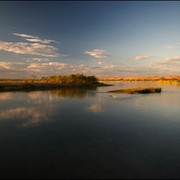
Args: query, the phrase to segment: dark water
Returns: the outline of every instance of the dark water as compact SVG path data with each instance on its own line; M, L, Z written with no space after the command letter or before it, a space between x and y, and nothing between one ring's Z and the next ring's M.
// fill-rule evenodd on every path
M0 93L0 178L180 178L180 86L174 85L161 85L162 89L162 93L153 94L135 95L106 93L105 91L128 87L147 86L144 84L121 84L115 83L117 86L101 87L94 89L68 89L45 91L23 92L8 92ZM159 86L155 84L148 84L148 86Z

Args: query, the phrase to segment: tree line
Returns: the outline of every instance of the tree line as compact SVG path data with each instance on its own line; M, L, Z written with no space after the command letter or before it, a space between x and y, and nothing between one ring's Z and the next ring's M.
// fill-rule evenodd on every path
M41 80L42 81L49 83L53 83L68 84L76 85L83 84L96 84L98 83L98 79L94 76L86 76L81 73L75 73L77 74L63 75L54 75L47 77L42 77Z

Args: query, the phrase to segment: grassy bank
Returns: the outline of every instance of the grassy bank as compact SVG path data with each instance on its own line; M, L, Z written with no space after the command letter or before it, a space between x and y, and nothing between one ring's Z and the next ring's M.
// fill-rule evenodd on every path
M160 93L161 92L161 88L160 87L156 88L150 87L138 87L140 88L136 88L122 89L109 91L107 92L120 93L133 94L144 93L142 94L155 93Z

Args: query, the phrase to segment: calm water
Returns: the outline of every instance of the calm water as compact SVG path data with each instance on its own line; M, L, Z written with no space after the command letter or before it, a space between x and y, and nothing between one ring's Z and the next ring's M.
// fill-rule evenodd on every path
M155 84L121 84L115 83L116 86L102 87L95 89L68 89L44 91L22 92L6 92L0 93L0 178L6 177L15 178L117 178L180 178L180 86L174 85L161 85L162 89L162 93L153 94L135 95L106 93L106 91L111 90L128 87L149 86L160 86Z

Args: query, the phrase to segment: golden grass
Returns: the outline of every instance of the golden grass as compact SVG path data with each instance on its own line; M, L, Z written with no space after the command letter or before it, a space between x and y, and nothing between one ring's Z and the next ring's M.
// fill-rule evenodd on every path
M113 81L128 82L154 82L160 84L180 84L180 76L154 76L152 77L132 77L116 78L98 78L99 81Z

